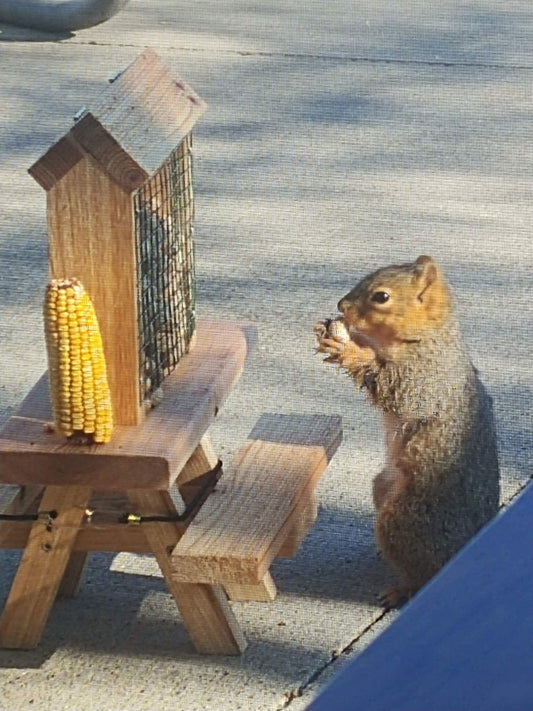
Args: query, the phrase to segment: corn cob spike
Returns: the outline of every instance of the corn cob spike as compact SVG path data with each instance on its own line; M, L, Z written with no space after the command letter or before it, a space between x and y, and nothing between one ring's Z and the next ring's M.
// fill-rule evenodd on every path
M103 443L110 440L113 428L112 408L101 337L93 304L78 279L51 280L48 285L43 309L53 416L57 430L74 441Z

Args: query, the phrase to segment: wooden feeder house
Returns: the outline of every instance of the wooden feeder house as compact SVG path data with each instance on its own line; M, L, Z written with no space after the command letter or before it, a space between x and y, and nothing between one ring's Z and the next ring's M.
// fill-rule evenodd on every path
M175 78L153 50L147 50L110 83L95 105L78 112L73 127L28 170L47 192L50 274L51 279L78 278L93 301L101 330L116 425L135 425L141 423L146 406L181 358L192 346L195 332L195 283L193 237L192 128L207 106L187 84Z

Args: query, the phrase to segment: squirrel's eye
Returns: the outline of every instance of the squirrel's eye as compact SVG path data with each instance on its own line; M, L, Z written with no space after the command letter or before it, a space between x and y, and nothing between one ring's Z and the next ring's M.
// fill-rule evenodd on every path
M384 291L377 291L373 293L371 297L371 301L375 303L382 304L386 303L389 299L390 298L390 294L388 292Z

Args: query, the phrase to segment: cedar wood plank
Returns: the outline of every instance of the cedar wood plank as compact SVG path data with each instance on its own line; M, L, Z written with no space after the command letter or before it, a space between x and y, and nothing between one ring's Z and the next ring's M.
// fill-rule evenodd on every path
M341 441L341 418L316 415L263 415L245 444L174 550L171 558L176 579L201 582L244 583L258 583L268 570L269 565L277 554L291 528L293 514L301 504L307 507L310 493Z

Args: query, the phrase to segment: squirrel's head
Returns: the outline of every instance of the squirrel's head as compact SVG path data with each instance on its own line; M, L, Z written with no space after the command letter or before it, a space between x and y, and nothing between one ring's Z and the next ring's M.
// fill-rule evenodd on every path
M422 255L413 263L382 268L362 279L357 286L338 302L338 308L344 317L345 325L381 346L402 342L419 341L427 331L437 329L449 321L452 309L452 302L450 292L439 268L431 257Z

